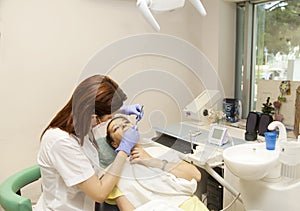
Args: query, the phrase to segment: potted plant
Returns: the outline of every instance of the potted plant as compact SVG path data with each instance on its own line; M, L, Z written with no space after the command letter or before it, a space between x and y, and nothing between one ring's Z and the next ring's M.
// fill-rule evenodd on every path
M274 113L275 107L274 109L273 105L270 101L270 97L268 97L266 101L266 103L263 103L262 110L263 113L271 115Z

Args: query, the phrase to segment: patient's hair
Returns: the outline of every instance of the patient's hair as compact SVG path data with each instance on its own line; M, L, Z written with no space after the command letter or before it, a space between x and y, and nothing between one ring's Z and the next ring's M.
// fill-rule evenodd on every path
M106 131L107 133L106 138L106 142L114 149L115 149L112 145L112 143L114 140L111 135L109 129L110 126L113 121L120 118L122 119L126 119L126 118L122 116L118 116L113 118L109 121L109 122L107 126L107 130Z

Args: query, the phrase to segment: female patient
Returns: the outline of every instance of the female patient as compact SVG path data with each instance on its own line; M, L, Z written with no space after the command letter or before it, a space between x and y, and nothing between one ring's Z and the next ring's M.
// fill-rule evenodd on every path
M170 162L156 158L154 158L143 149L140 145L136 145L131 152L130 158L131 164L142 164L136 166L128 165L129 172L133 172L133 177L137 177L141 178L139 182L137 179L129 181L121 178L118 184L117 194L114 195L119 197L118 206L120 201L120 203L125 204L128 209L129 210L146 203L157 195L158 199L166 200L169 204L180 207L182 210L194 211L208 210L197 197L193 195L196 189L197 184L201 179L201 175L198 169L194 166L184 161L176 162ZM124 133L134 125L124 116L118 116L110 121L107 127L107 134L106 141L114 148L118 147ZM147 191L149 191L149 198L147 198ZM125 174L123 177L130 176ZM155 186L159 187L158 191ZM146 173L149 171L154 173ZM133 169L135 169L135 175ZM121 198L120 195L124 195ZM120 189L122 193L119 192Z

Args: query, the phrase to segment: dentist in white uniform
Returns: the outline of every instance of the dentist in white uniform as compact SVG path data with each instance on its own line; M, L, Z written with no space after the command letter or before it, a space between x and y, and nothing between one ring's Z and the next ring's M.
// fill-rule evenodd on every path
M41 169L42 183L42 193L35 209L45 211L49 210L62 211L90 211L94 210L95 202L103 202L117 183L124 164L132 149L137 142L139 138L138 128L135 126L126 132L121 142L120 146L116 149L117 155L110 169L105 174L99 169L98 146L92 132L93 120L95 116L99 123L104 122L111 118L114 113L119 112L130 115L134 113L139 121L142 118L143 114L140 104L124 106L123 103L127 98L124 93L113 80L106 76L96 75L86 79L79 84L67 104L61 109L42 133L40 149L38 155L38 163Z

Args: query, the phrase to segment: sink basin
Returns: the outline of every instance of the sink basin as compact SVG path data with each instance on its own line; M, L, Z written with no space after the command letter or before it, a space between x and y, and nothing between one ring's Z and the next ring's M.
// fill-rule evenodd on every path
M275 150L266 150L265 143L256 143L252 144L248 143L250 144L245 144L237 145L227 148L223 152L223 156L225 164L230 171L235 175L241 179L248 180L259 180L265 177L269 174L274 174L274 170L279 170L279 176L280 174L279 150L275 148Z

